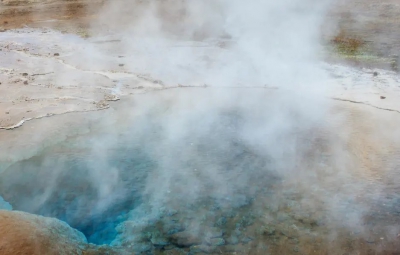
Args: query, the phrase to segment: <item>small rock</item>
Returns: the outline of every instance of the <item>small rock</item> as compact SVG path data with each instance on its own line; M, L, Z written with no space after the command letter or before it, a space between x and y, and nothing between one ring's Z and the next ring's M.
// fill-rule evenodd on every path
M104 99L107 101L117 101L121 99L118 97L118 96L110 94L106 94L105 96L104 94Z
M119 64L120 67L123 67L125 65L123 64Z
M96 107L100 109L104 109L110 106L109 105L105 100L104 100L102 100L96 103Z
M23 83L24 85L28 85L28 81L24 81Z
M60 54L58 53L54 53L54 56L60 56Z
M373 75L374 77L378 76L379 73L375 71L374 73L373 71Z
M5 112L5 114L9 114L11 112L6 111L8 112Z
M22 76L28 76L28 73L22 73Z
M386 99L386 97L384 96L380 96L380 99Z

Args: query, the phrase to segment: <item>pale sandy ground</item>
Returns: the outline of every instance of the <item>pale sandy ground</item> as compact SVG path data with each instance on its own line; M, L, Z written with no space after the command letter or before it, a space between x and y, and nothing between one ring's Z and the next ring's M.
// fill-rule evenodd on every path
M27 28L0 33L0 55L1 59L0 76L0 129L12 129L19 126L25 121L35 118L40 118L52 115L80 111L94 111L108 108L111 102L117 100L121 97L145 92L156 89L162 89L179 86L178 82L165 84L145 73L134 73L126 69L124 56L116 50L110 53L104 50L103 44L113 45L118 50L119 44L111 39L93 38L89 41L74 35L62 34L56 31L47 29L33 29ZM330 87L333 91L330 96L334 99L352 101L364 104L367 108L372 107L384 109L391 111L400 111L400 78L398 74L392 71L376 69L363 69L340 65L325 64L325 68L331 76Z
M108 108L111 101L116 100L121 96L144 92L150 89L162 89L167 85L158 83L156 77L148 77L143 73L133 73L131 68L126 68L124 52L118 52L118 42L107 42L116 38L93 38L85 40L77 36L64 34L48 29L26 29L10 30L0 33L0 129L11 129L30 119L77 111L93 111ZM331 24L339 23L336 29L325 29L330 36L339 30L344 31L346 35L356 36L366 40L377 55L388 57L396 54L400 48L398 44L400 34L398 30L400 7L398 0L387 0L378 2L370 0L364 1L353 0L349 1L336 1L328 19ZM399 77L393 72L382 70L358 69L337 65L327 65L335 92L331 97L369 104L374 107L398 111ZM65 20L64 24L70 24L76 33L79 29L78 20L83 20L96 10L95 6L100 7L102 1L81 1L5 0L0 3L0 26L5 29L24 26L37 27L59 27L59 20ZM115 49L111 52L106 48L111 46ZM173 87L179 84L166 84ZM378 75L374 76L375 71Z
M81 60L88 61L85 57L86 50L90 51L90 46L77 36L71 35L63 35L59 32L48 30L41 30L26 29L0 33L1 64L0 75L0 129L9 129L19 126L26 120L77 111L93 111L107 108L110 101L118 100L120 95L139 93L151 88L160 88L160 86L131 73L124 72L124 68L119 66L119 56L110 56L108 66L97 66L95 60L92 65L80 63ZM121 79L125 81L122 86L118 83ZM63 43L63 40L68 40L68 44Z

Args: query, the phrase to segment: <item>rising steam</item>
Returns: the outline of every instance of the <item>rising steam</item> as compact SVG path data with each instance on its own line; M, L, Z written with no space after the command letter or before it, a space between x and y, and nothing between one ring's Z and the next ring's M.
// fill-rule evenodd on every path
M98 54L121 54L125 71L153 79L164 91L154 91L134 97L110 111L89 138L75 139L72 143L86 151L86 171L80 176L90 192L74 205L77 209L70 218L79 221L79 214L95 215L112 210L115 200L124 198L124 213L119 219L118 235L110 241L116 245L122 245L130 240L137 243L143 242L128 229L129 221L141 227L160 221L167 226L165 215L173 216L178 213L183 225L195 233L201 233L206 220L216 221L241 207L250 206L255 217L262 222L271 222L282 216L281 209L290 207L295 219L312 218L312 224L327 227L330 238L335 238L341 229L363 232L363 218L370 208L361 203L358 195L368 188L367 184L354 178L352 169L359 167L348 154L348 129L337 134L336 129L342 126L343 119L333 114L332 102L329 98L329 76L320 58L322 49L320 29L331 1L301 0L268 1L264 0L206 0L124 1L108 1L92 25L93 31L103 31L102 35L120 39L118 46L91 48L79 58L89 58L94 65L107 67L108 63L98 63ZM93 201L90 213L78 208L88 201ZM117 89L126 85L124 80L119 80ZM209 213L211 207L218 212L218 216ZM52 200L48 192L42 192L47 195L43 200ZM51 187L50 193L57 193L56 186ZM370 196L379 196L379 190Z

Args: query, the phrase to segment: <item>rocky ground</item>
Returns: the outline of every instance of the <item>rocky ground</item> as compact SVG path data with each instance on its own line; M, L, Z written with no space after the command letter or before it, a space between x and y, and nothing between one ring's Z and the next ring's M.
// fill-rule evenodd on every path
M85 236L81 233L71 228L65 223L52 218L48 218L32 215L27 213L6 211L0 210L1 237L0 242L0 249L1 253L6 255L11 254L94 254L124 254L121 252L113 251L105 247L94 247L88 244Z
M1 232L0 251L4 254L59 254L60 246L67 254L81 253L84 248L86 242L86 238L82 234L77 231L72 229L67 225L54 219L31 215L20 212L0 211Z
M397 197L389 197L398 191L396 171L400 154L398 129L400 112L400 84L396 61L398 57L400 32L398 28L400 8L398 1L354 1L340 2L327 19L331 21L341 20L337 29L327 29L325 41L333 48L332 61L324 65L334 89L330 97L333 103L331 125L341 131L336 134L322 133L321 138L348 136L348 142L342 149L355 158L354 175L369 184L360 193L361 198L376 186L383 187L389 196L375 203L376 213L367 214L365 221L368 231L358 235L345 229L337 229L334 237L330 236L331 228L322 210L311 215L299 215L298 193L288 190L287 194L279 194L284 202L275 208L267 208L271 202L264 194L287 189L291 183L267 187L259 191L257 199L246 197L232 210L224 210L213 205L211 200L200 201L204 209L204 225L193 234L189 222L198 209L189 206L185 212L166 208L162 213L163 220L153 220L142 223L127 221L118 227L119 237L114 244L125 248L129 253L170 254L364 254L399 254L399 230L386 231L387 227L399 225ZM38 154L38 143L44 148L51 148L60 141L85 135L104 118L109 118L135 96L158 90L173 89L184 90L186 85L162 81L145 73L132 71L122 51L122 39L117 37L97 37L91 34L89 22L96 18L96 8L102 5L104 1L12 1L3 0L0 4L0 97L0 170L3 180L0 194L17 209L22 207L11 191L19 179L10 178L10 165ZM83 235L56 220L15 212L0 211L0 250L5 254L15 254L15 248L22 254L57 254L60 249L69 254L123 254L123 251L88 244ZM217 46L198 42L194 47L212 51ZM0 201L0 209L11 209L7 202ZM40 184L25 186L32 193ZM330 154L332 148L322 148L323 153ZM44 177L50 173L40 172L37 176Z

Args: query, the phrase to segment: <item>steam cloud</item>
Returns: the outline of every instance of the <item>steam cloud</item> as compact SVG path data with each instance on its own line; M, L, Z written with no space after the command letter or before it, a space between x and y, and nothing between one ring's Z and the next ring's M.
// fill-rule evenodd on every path
M101 124L100 135L94 134L90 141L76 143L85 148L92 147L85 174L96 202L92 211L107 211L115 199L128 196L133 189L139 194L128 201L138 206L124 216L122 221L148 224L170 211L189 212L182 217L194 232L202 232L202 219L210 207L217 207L225 213L251 203L256 216L269 221L279 213L279 208L290 206L300 215L314 215L318 224L327 224L333 235L338 234L340 228L362 230L364 214L369 210L357 201L357 195L368 186L355 180L350 169L357 166L346 153L346 130L340 135L335 132L335 124L340 127L341 119L332 119L331 102L327 97L330 90L328 76L321 61L320 29L330 1L302 0L263 1L219 0L195 1L166 0L162 1L108 1L92 28L96 30L112 32L121 41L119 49L111 49L125 56L126 69L134 73L144 74L161 81L166 86L205 86L205 88L180 88L140 95L107 115L108 120ZM119 236L113 242L118 245L129 239L129 231L124 230L121 223ZM131 157L136 160L128 167L117 162L127 160ZM96 59L96 50L91 50L88 55ZM137 158L151 158L145 164ZM113 130L105 135L103 130Z
M118 1L109 2L105 7L100 19L94 26L107 26L122 38L122 51L126 59L126 68L135 73L145 73L172 86L181 85L211 86L216 89L191 93L176 92L154 97L167 104L145 103L139 107L144 113L147 106L167 108L164 112L165 116L158 116L157 124L164 128L158 131L158 144L163 148L173 145L180 150L181 157L187 160L203 156L182 144L199 134L206 139L213 136L213 127L221 125L221 115L230 111L242 111L238 114L244 123L232 128L239 129L234 137L265 157L272 158L279 175L292 174L290 169L296 164L297 156L308 150L307 145L297 145L293 135L324 126L329 104L325 97L329 88L327 83L328 77L320 61L320 29L329 1L221 1L138 1L134 2ZM187 195L192 193L189 189L196 190L197 179L178 169L184 169L176 163L177 152L173 148L159 151L159 169L146 186L152 201L165 201L169 187L179 175L189 185L182 191ZM232 184L226 181L228 177L213 169L207 172L208 182L216 182L215 187L230 194L235 187L252 185L245 181ZM258 87L255 93L244 89L250 87ZM216 137L221 143L232 138ZM238 87L243 89L228 90L224 87ZM196 197L200 192L192 191Z

